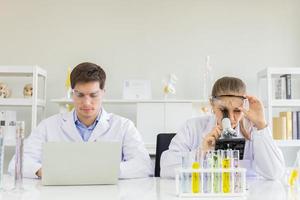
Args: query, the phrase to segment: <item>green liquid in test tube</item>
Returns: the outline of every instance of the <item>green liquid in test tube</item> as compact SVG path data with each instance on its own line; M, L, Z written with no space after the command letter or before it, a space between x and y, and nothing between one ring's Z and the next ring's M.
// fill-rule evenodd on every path
M221 173L219 172L214 172L213 175L213 192L216 193L220 193L221 191ZM212 163L212 165L214 169L220 169L221 167L221 150L215 150L217 151L213 151L212 160L213 165Z

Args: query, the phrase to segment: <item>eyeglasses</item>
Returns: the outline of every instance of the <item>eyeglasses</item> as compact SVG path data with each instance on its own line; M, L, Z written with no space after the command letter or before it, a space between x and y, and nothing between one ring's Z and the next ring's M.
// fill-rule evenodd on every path
M222 105L223 105L223 103L221 99L219 98L224 97L233 97L240 98L242 100L241 105L242 106L247 110L249 110L249 103L248 99L244 96L238 95L220 95L218 96L212 96L211 99L212 102L217 102L217 104Z
M212 98L216 98L217 99L221 97L235 97L240 98L244 100L244 99L248 99L246 97L239 95L220 95L218 96L212 96Z
M98 90L94 92L88 93L84 93L80 91L74 89L73 88L72 93L74 96L76 98L81 100L82 98L83 100L86 95L90 97L91 99L95 99L95 100L99 98L100 96L100 91L102 90Z

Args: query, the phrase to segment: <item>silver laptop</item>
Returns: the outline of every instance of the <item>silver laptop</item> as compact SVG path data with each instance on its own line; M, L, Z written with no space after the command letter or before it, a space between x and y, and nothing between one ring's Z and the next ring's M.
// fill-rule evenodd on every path
M42 170L42 185L81 185L104 184L116 184L118 180L121 156L121 144L118 142L95 142L91 143L89 142L85 143L57 142L48 142L43 145Z

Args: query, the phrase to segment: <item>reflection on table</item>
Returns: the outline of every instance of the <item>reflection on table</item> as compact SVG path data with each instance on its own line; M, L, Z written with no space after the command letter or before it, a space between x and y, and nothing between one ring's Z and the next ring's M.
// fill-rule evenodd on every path
M41 180L28 179L24 179L24 192L18 193L8 190L13 187L13 177L9 176L4 176L4 184L5 191L1 191L0 195L0 199L11 200L21 200L25 199L36 200L80 200L84 199L89 200L97 199L124 200L141 200L139 199L148 200L167 200L180 199L176 196L175 185L175 180L171 179L149 178L124 180L120 180L117 185L100 185L78 186L45 186L41 185ZM242 198L233 198L236 199L249 199L258 200L265 199L275 200L294 199L300 199L299 193L295 191L293 192L289 191L280 181L268 181L261 179L252 179L247 180L248 195ZM185 198L190 200L200 198ZM221 198L224 199L233 199L231 198Z

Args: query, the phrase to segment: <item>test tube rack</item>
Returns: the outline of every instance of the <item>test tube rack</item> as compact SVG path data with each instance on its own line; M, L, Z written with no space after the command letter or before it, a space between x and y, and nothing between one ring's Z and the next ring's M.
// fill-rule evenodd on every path
M247 194L246 187L246 168L218 168L194 169L190 168L186 169L182 168L176 169L176 186L177 196L182 197L242 197ZM195 193L195 187L198 187Z

